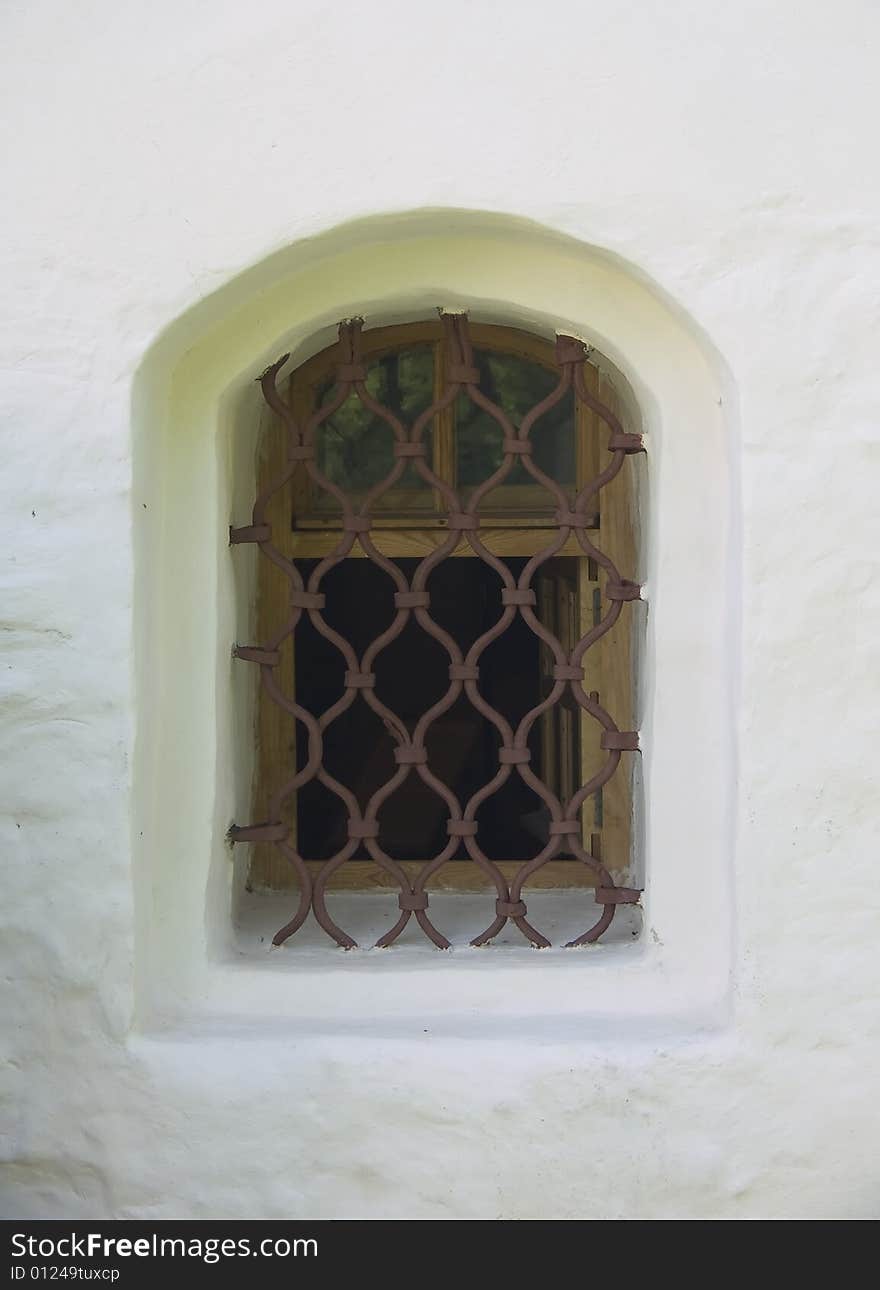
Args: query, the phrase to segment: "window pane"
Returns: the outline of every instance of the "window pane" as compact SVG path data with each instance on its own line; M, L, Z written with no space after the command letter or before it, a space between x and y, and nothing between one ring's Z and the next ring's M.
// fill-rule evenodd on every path
M394 433L386 422L366 408L353 391L343 405L316 432L317 464L320 471L349 494L362 495L390 473L395 463L393 453ZM434 375L434 350L430 343L397 351L367 363L366 387L370 395L399 417L407 428L433 401ZM403 474L391 490L378 501L377 506L393 504L396 509L406 509L407 505L427 505L431 503L430 487L419 476L412 462L407 462ZM318 507L337 510L339 505L326 493L316 488L315 502ZM331 379L318 390L318 404L323 405L333 398L335 382ZM422 438L431 461L432 426L427 426ZM401 493L416 495L402 500Z
M450 684L448 652L411 618L403 632L380 652L375 664L375 695L414 730L421 715L446 693ZM464 805L497 774L499 737L495 728L464 694L432 722L426 740L430 767ZM325 729L322 762L331 775L353 791L363 812L372 796L395 774L394 738L370 705L358 699ZM513 726L553 688L538 637L518 614L506 631L486 648L481 660L480 693ZM349 642L359 657L393 620L393 586L386 573L366 559L344 559L321 579L327 598L324 619ZM500 609L500 578L479 559L448 559L439 564L430 577L431 613L437 623L457 640L464 651L497 622ZM529 860L548 843L550 814L541 798L515 773L483 803L478 812L480 845L489 857L504 862ZM448 804L413 773L380 807L381 844L395 859L424 861L440 853L448 843ZM338 649L303 615L296 629L295 701L317 717L336 703L343 688L346 664ZM301 855L325 861L346 844L348 812L339 797L313 780L297 794L297 836ZM578 718L556 707L531 729L529 741L534 771L557 792L566 754L571 768L565 788L570 797L579 765ZM564 577L575 587L577 560L555 560L553 590ZM296 722L297 766L308 759L308 734L302 722ZM421 560L401 557L395 562L410 582ZM520 576L528 560L509 556L505 561L514 579ZM297 560L297 567L306 583L318 561ZM470 864L466 848L461 844L456 858ZM370 856L362 843L355 858ZM546 748L553 739L553 766Z
M559 380L559 374L521 357L477 349L473 354L481 376L480 390L503 409L518 428L523 416L555 388ZM497 422L462 392L455 403L457 472L458 485L466 492L489 477L501 465L503 432ZM569 391L556 405L535 423L530 434L535 464L558 483L570 487L575 481L574 398ZM516 460L503 486L537 485L520 460ZM500 490L487 497L487 506L504 505Z

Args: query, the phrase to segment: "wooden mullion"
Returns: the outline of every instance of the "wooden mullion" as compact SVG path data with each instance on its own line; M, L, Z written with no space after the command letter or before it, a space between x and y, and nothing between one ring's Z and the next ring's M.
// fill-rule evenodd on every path
M371 539L380 553L392 559L412 557L420 558L429 554L446 540L448 528L415 526L408 528L371 529ZM494 554L504 557L528 557L547 548L558 535L558 529L494 528L481 531L481 541ZM285 545L279 547L288 558L320 558L335 551L342 537L342 530L329 530L293 531L285 536ZM575 537L571 535L556 555L580 557L582 551ZM452 557L479 558L463 536L451 553ZM359 543L354 544L348 558L363 559L365 554Z
M438 476L454 488L456 475L455 454L455 412L453 403L440 411L434 418L434 438L433 469ZM446 375L448 358L445 334L434 345L434 399L439 402L446 388ZM446 500L437 489L433 490L434 508L436 512L443 512L448 509Z
M318 387L308 384L303 378L301 372L297 371L291 375L288 396L289 403L300 427L304 427L308 418L313 413ZM297 523L299 518L310 513L315 504L314 487L305 468L301 467L295 473L290 490L290 510L289 523L291 527Z
M371 515L373 532L399 529L442 530L448 528L446 517L426 507L423 511L411 507L398 512L375 511ZM480 514L480 531L517 529L524 531L534 530L547 531L552 524L552 514L549 509L543 514L523 515L514 509ZM312 515L295 523L294 528L300 533L342 532L341 515L328 513L322 516Z

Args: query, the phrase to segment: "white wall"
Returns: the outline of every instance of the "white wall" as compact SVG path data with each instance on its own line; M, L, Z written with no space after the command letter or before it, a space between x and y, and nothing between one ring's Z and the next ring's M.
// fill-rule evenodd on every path
M876 9L866 2L776 4L554 5L551 18L522 3L319 5L32 3L4 9L7 174L3 273L9 305L0 396L4 425L6 698L2 731L7 889L2 955L11 1008L4 1211L31 1216L735 1215L876 1213L877 905L877 810L871 789L878 633L876 362ZM309 240L356 219L443 208L522 220L610 255L621 276L661 303L715 376L723 406L730 530L720 603L743 605L724 663L730 706L728 865L714 871L724 899L699 931L708 950L735 929L719 1006L683 1019L663 999L663 967L618 1025L612 1008L572 1007L568 1025L515 1028L492 1008L491 952L479 959L481 1002L468 1019L372 1014L304 1018L285 1006L231 1016L197 1005L211 938L179 914L178 936L205 946L203 958L155 955L167 905L167 854L140 838L143 822L217 803L195 792L223 759L215 746L182 757L174 799L146 794L166 756L138 696L161 708L164 690L144 687L144 657L168 657L167 600L149 575L175 501L160 448L190 390L179 379L216 363L228 321L321 248ZM177 879L209 931L223 902L197 854ZM676 853L650 859L701 879L706 858L683 811ZM539 1008L543 957L519 971L525 996ZM590 956L580 958L575 993L591 993ZM197 502L211 511L222 471ZM613 1005L614 979L594 988Z

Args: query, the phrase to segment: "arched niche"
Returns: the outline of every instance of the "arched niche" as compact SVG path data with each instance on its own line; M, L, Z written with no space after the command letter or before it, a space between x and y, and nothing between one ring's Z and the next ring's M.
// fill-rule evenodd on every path
M138 720L134 774L135 880L139 1001L144 1019L209 1000L211 1010L247 1012L333 1005L378 1008L367 974L340 969L339 959L295 968L292 955L243 958L231 928L236 875L226 836L231 820L247 816L253 774L252 695L234 674L231 645L249 638L254 552L233 563L227 544L228 524L245 522L253 495L261 404L254 377L283 350L300 363L332 341L338 319L360 313L378 326L429 316L439 306L550 338L557 329L583 338L598 351L647 440L650 481L641 502L641 569L650 607L641 665L639 700L645 811L640 825L649 935L628 951L631 966L615 977L616 948L594 962L577 952L534 971L548 983L554 971L590 970L618 995L637 961L643 974L658 962L689 985L683 995L723 1001L728 980L731 908L729 886L735 768L731 707L737 684L738 534L733 386L721 360L695 324L631 267L597 249L519 220L464 212L438 211L360 221L278 252L184 314L154 343L138 373L133 406ZM508 959L483 960L477 996L493 999ZM291 971L316 974L307 997L288 988ZM439 1001L446 973L458 971L461 957L431 972ZM644 982L637 1008L651 1007ZM670 1005L658 984L658 1007Z

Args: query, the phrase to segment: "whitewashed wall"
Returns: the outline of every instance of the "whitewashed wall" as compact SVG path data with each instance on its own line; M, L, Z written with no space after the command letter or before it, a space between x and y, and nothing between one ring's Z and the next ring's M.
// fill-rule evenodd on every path
M8 1008L3 1212L34 1217L869 1215L880 1209L876 1118L878 843L876 784L878 585L877 278L877 10L869 2L601 4L561 0L549 10L522 3L194 3L31 2L4 6L4 351L0 393L4 432L3 974ZM409 211L441 228L451 237L468 221L529 221L644 290L705 356L726 404L724 585L693 591L726 612L721 695L729 697L727 861L711 860L719 900L693 943L694 964L727 964L710 1009L675 1012L681 964L667 983L662 953L649 960L643 1007L600 956L580 956L564 1025L515 1025L499 968L484 954L469 983L480 1001L424 1023L416 1006L368 1009L305 1018L282 1000L226 1015L207 1005L197 970L166 935L168 859L141 834L154 813L186 813L218 750L207 746L176 779L176 798L144 799L168 750L154 737L144 659L167 659L175 639L149 577L174 498L148 430L171 435L201 354L221 355L224 325L310 255L311 239L366 218L393 249ZM182 928L210 961L222 900L199 853L179 880L198 915ZM705 857L683 812L674 863L700 877ZM527 1000L540 1004L544 957L520 973Z

